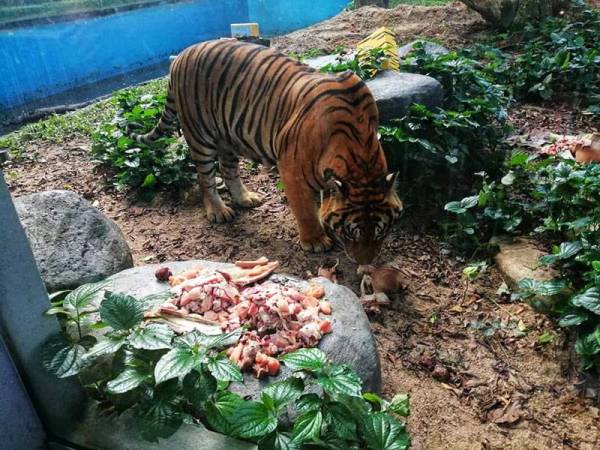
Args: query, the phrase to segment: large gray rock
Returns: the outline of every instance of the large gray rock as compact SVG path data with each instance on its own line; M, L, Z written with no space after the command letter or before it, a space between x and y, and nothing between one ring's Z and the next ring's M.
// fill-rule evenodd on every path
M376 77L366 82L374 97L378 106L381 124L388 124L394 119L400 118L407 114L412 103L419 103L424 105L431 109L436 107L441 106L444 94L442 86L438 81L431 77L418 74L406 73L391 71L379 72Z
M423 43L425 51L428 55L434 56L438 56L448 54L449 50L445 47L439 44L430 41L420 40L416 40L412 42L403 46L398 49L398 55L401 60L405 58L408 54L412 52L414 48L416 43Z
M55 190L32 194L16 198L14 202L18 215L25 230L42 277L49 292L76 287L85 283L97 281L132 266L133 262L130 250L125 239L118 226L77 194L70 191Z
M381 388L381 376L379 359L375 341L371 331L368 319L356 295L348 288L335 284L324 278L315 279L324 286L327 298L332 306L332 332L321 339L319 348L329 355L334 362L346 363L353 367L363 381L363 387L368 391L379 392ZM231 266L227 264L198 260L181 262L169 262L162 264L137 267L121 272L109 278L108 290L127 294L139 298L167 290L169 285L156 281L154 274L157 267L169 266L174 274L199 265L208 269ZM244 395L253 395L267 382L276 380L272 378L265 381L260 381L250 374L246 374L244 384L235 386L233 390ZM301 289L307 286L308 282L291 277L275 274L270 280L296 286ZM276 379L285 378L289 373L284 369Z

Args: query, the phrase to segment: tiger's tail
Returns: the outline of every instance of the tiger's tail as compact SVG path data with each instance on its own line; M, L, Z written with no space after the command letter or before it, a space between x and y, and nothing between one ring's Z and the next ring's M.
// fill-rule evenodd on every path
M162 137L170 136L175 132L179 130L179 124L171 83L169 82L168 94L166 99L165 106L158 123L151 131L145 134L130 133L129 136L138 143L149 145L155 142Z

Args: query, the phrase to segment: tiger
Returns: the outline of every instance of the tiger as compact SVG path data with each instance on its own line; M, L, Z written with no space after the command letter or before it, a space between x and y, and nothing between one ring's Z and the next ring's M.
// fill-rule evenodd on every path
M147 134L130 134L139 143L150 145L161 137L181 131L190 150L202 193L204 207L209 221L221 223L234 219L234 210L224 202L217 190L216 173L218 164L222 178L230 193L233 204L243 208L255 207L263 201L262 196L247 189L239 177L239 162L242 157L278 170L289 206L297 222L301 246L305 251L320 252L328 251L337 243L341 245L350 259L360 264L369 264L380 251L383 241L403 207L395 188L397 173L388 173L386 160L378 136L378 110L372 94L364 82L351 71L335 74L322 73L271 48L235 39L225 38L196 44L184 50L172 60L166 102L157 125Z

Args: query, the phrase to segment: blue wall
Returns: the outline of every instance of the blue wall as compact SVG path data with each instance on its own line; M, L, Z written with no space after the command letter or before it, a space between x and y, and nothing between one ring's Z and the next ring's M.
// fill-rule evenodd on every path
M347 0L190 0L192 1L157 6L101 17L0 31L0 114L5 111L86 85L167 61L169 56L196 42L230 35L230 23L254 21L259 23L262 35L271 36L307 26L335 15L347 4Z
M247 5L245 0L197 0L190 2L171 4L121 13L103 17L29 27L0 32L0 105L6 107L18 105L80 85L92 83L105 78L157 63L172 54L196 42L226 35L230 32L230 23L245 20L247 16Z

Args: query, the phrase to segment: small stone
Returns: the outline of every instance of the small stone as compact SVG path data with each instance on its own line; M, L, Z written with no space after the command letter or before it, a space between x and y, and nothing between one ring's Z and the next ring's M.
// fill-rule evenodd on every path
M419 359L419 364L431 371L434 367L435 362L434 361L432 357L428 353L424 353Z
M447 381L449 378L449 373L447 368L439 364L437 365L436 365L432 373L433 378L434 378L439 381Z
M159 267L155 272L155 276L158 281L164 282L168 281L172 274L171 270L167 267Z

